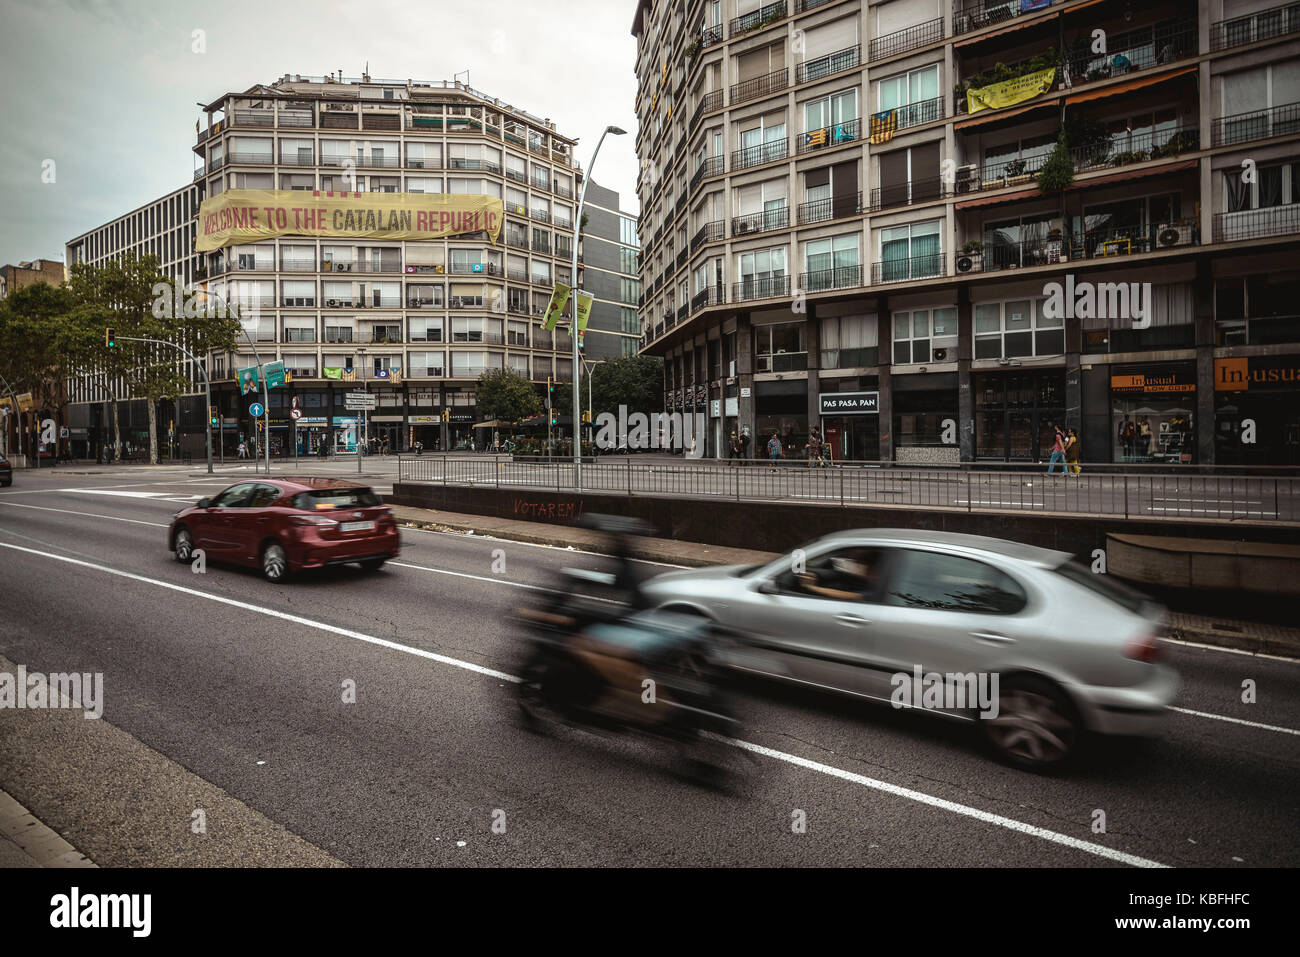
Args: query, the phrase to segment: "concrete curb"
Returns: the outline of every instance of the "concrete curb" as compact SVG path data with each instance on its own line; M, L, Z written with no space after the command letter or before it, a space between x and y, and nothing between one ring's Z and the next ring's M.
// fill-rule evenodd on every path
M33 815L6 791L0 790L0 840L9 840L38 867L97 868L96 864Z

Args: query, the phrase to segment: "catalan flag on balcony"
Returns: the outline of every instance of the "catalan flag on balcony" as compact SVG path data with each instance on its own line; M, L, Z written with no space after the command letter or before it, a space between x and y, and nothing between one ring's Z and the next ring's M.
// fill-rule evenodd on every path
M804 145L805 149L817 146L825 146L828 140L826 128L816 130L804 133Z
M399 384L401 380L400 366L391 366L388 368L381 368L375 372L376 378L385 380L393 384Z
M355 368L346 368L342 370L340 378L345 381L357 381L357 373Z
M897 115L895 110L891 109L879 113L873 114L870 120L870 133L869 142L875 146L892 140L897 128Z

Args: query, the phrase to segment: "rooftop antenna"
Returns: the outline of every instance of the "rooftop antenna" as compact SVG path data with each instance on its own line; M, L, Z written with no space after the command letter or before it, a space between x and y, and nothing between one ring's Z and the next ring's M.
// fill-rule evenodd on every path
M453 75L453 79L454 83L462 73L465 77L465 85L468 86L469 84L470 71L467 68L465 71L458 72Z

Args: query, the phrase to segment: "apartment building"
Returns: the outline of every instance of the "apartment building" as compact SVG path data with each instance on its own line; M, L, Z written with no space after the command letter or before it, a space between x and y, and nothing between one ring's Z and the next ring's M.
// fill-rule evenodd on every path
M178 260L162 259L175 277L240 307L250 339L235 354L210 356L209 367L228 453L254 426L234 383L235 370L275 359L283 359L292 382L269 395L272 454L314 454L325 443L332 452L356 450L359 416L344 409L344 392L366 390L377 394L378 407L367 422L367 433L402 451L418 441L427 449L467 446L476 421L475 382L484 370L509 368L537 382L572 379L569 334L540 328L554 281L570 282L575 200L582 173L573 158L574 140L559 133L553 123L458 82L285 75L273 83L224 94L203 107L207 122L196 131L194 182L174 195L185 197ZM502 199L507 218L495 244L485 232L419 242L287 236L194 253L195 219L202 201L231 189L298 190L310 193L437 193L490 195ZM69 242L69 260L172 247L152 231L172 222L136 218L133 226L118 220ZM205 411L183 417L190 442L201 448ZM301 412L295 429L290 413L295 401Z
M778 0L642 0L636 9L644 350L664 357L669 410L706 413L711 455L735 426L779 434L793 453L819 425L840 458L916 462L1044 461L1054 423L1079 430L1085 461L1298 464L1300 452L1300 5L1255 0Z
M6 298L9 293L38 282L44 282L54 286L62 285L64 278L64 263L50 260L38 259L33 261L23 261L17 264L7 264L0 267L0 299Z
M603 361L637 354L641 344L641 327L638 312L641 294L637 216L620 209L620 194L593 181L587 185L583 212L588 224L582 229L581 256L585 268L584 289L594 297L591 314L584 337L583 354L588 360Z

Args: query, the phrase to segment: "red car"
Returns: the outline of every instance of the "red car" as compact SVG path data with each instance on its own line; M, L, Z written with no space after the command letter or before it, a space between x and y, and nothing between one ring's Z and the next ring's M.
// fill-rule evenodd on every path
M260 567L266 580L279 583L300 570L353 562L372 572L400 553L400 536L392 512L370 488L335 479L287 478L240 482L175 514L169 529L169 544L178 561L189 564L200 548L208 560Z

